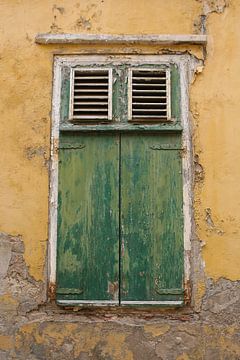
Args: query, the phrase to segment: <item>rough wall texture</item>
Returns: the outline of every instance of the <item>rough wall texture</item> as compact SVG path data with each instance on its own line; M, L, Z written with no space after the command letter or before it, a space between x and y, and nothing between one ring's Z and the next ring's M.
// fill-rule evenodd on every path
M82 360L93 359L113 360L118 359L179 359L240 359L240 269L239 265L240 247L240 204L239 200L240 184L239 160L240 144L238 137L240 130L239 115L240 79L238 75L240 52L239 29L240 5L239 0L195 0L143 1L85 0L31 1L27 0L7 1L1 0L1 5L0 95L1 116L0 131L1 135L0 238L0 359L62 359L69 358ZM187 51L204 60L204 66L191 86L190 98L192 119L195 174L194 210L196 227L192 242L192 305L180 310L122 311L118 310L100 311L90 310L66 311L47 301L46 255L48 235L48 197L50 133L51 121L52 63L54 54L101 52L162 52L160 47L92 48L88 46L39 46L34 43L34 36L39 32L123 33L127 34L176 33L208 33L209 39L205 52L196 47L179 49L177 51Z

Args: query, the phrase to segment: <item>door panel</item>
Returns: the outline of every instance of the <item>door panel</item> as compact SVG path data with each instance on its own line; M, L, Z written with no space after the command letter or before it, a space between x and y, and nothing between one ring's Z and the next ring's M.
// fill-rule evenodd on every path
M61 141L59 172L58 248L57 263L57 300L97 301L118 302L118 286L120 277L121 289L121 303L179 300L183 300L183 232L181 159L179 153L181 136L138 134L121 135L121 146L118 135L108 135L72 134L62 136ZM119 257L121 264L121 271L119 275ZM119 238L121 243L121 250L119 254Z
M57 300L85 300L92 301L105 300L118 302L119 258L119 135L92 135L88 134L63 135L60 140L59 187L58 232L57 277Z
M171 300L181 300L183 296L183 228L181 160L178 148L180 144L180 137L164 135L144 135L140 134L132 135L121 135L121 248L121 303L127 303L133 301L141 302Z

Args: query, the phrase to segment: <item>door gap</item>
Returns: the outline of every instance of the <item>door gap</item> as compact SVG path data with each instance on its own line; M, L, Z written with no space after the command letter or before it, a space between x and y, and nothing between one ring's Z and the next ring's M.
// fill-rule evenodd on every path
M121 134L119 134L119 191L119 213L118 211L119 217L119 305L121 305L121 295L122 277L122 241L121 222Z

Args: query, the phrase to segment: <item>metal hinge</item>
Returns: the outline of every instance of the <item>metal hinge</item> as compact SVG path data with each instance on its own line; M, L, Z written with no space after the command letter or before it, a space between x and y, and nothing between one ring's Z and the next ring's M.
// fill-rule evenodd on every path
M150 149L155 150L182 150L184 149L178 146L180 145L175 145L177 146L170 144L164 144L160 145L156 144L157 145L152 145L151 144Z
M60 294L64 295L73 294L81 294L85 291L83 289L69 288L58 288L56 292L56 293L60 295Z
M182 289L159 289L155 288L155 292L160 295L182 295L184 294L184 290Z
M86 147L86 145L84 144L68 144L64 143L66 144L61 144L59 147L59 149L82 149Z

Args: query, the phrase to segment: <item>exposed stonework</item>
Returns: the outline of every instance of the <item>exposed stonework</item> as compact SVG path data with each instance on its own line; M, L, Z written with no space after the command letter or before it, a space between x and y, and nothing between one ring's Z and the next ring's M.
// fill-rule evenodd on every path
M0 280L1 284L0 291L0 330L1 334L0 339L0 346L3 341L3 349L9 341L9 337L13 334L21 319L26 319L27 314L34 309L38 309L39 305L45 301L46 301L45 288L44 284L35 280L30 276L23 257L24 251L24 244L20 237L15 237L0 233L0 256L1 260L0 271Z
M40 360L51 359L61 360L67 357L76 360L116 360L121 359L128 360L153 360L158 359L162 360L191 359L196 360L205 359L209 360L228 359L239 359L240 354L239 331L239 326L232 326L227 328L218 324L211 325L205 322L195 321L188 323L176 321L168 322L168 328L166 332L166 320L151 323L152 332L146 331L143 323L136 320L129 322L129 318L122 319L122 323L113 320L106 323L93 318L90 322L81 317L77 319L69 317L64 320L59 318L49 321L45 319L41 321L34 321L30 323L21 325L16 333L16 345L15 350L8 354L9 359L36 359Z
M240 353L240 286L239 282L234 282L224 279L214 282L208 279L203 299L201 309L184 308L180 310L164 310L151 312L143 310L133 311L87 310L74 311L61 309L55 305L46 303L45 292L43 284L34 280L29 274L23 258L24 247L20 237L12 237L1 233L1 241L0 252L5 258L0 267L1 277L1 313L0 359L39 360L51 359L62 360L68 357L75 360L133 360L158 359L162 360L189 359L198 360L239 359Z
M216 282L216 283L210 279L207 282L206 289L206 293L203 299L203 303L202 308L203 312L201 316L204 319L210 322L211 320L215 323L240 326L240 281L233 282L223 278Z

